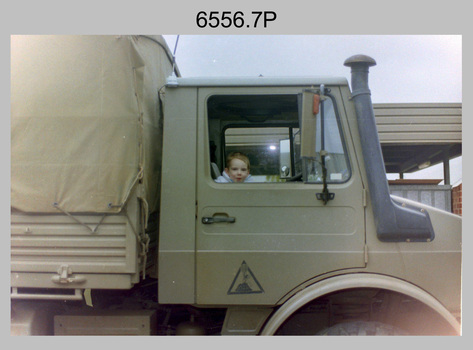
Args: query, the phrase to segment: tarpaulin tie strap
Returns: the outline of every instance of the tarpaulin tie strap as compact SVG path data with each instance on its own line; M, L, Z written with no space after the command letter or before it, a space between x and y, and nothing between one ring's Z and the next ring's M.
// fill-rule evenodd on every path
M96 233L98 228L102 223L104 220L106 216L106 214L104 215L103 216L100 221L96 226L94 229L90 228L87 224L84 223L62 208L60 207L58 203L53 203L53 206L57 209L61 211L63 213L68 216L79 224L87 228L90 232L95 234Z

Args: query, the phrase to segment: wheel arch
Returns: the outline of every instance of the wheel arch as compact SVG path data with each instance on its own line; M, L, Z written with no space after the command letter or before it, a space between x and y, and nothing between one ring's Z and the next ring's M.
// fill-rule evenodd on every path
M331 277L315 283L307 287L296 293L285 302L267 321L261 331L261 335L274 335L287 319L297 312L299 309L308 303L333 292L341 291L349 289L368 288L377 288L400 293L418 300L438 313L444 320L450 324L457 334L461 334L461 327L459 323L455 318L439 301L422 289L410 283L400 279L389 276L369 273L354 273Z

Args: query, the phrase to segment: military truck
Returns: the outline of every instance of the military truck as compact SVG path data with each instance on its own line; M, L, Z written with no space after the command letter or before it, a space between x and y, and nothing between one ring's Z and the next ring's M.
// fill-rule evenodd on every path
M425 205L390 195L368 85L368 68L377 64L371 57L354 55L343 63L351 69L351 89L346 78L324 77L282 78L268 77L182 78L162 37L142 36L14 36L11 40L11 333L17 335L53 334L60 335L321 335L360 334L461 335L461 217ZM220 184L214 180L226 168L225 158L235 150L248 155L253 182Z

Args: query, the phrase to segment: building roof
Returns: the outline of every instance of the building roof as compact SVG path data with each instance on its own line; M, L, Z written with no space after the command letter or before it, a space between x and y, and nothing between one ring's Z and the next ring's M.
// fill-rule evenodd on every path
M407 173L416 171L420 168L432 165L460 156L462 152L462 103L408 103L402 104L394 103L392 104L377 104L373 105L381 145L387 173Z

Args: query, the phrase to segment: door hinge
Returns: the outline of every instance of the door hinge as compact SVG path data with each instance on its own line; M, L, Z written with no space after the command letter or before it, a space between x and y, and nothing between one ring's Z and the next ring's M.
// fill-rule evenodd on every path
M368 248L366 244L364 246L364 259L365 267L368 263Z
M364 187L362 190L362 203L363 207L367 207L367 191Z

